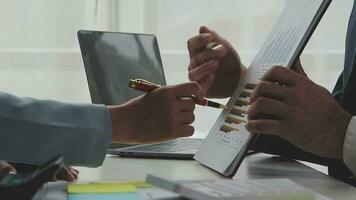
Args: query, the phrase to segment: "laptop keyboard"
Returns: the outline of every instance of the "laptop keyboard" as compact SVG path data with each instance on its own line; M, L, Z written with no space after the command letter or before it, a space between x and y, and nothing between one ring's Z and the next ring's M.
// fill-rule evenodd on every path
M197 149L201 146L202 139L194 138L185 138L183 139L179 139L172 141L154 144L136 146L128 149L126 150L135 151L141 151L150 152L148 151L155 152L174 152L183 151L191 149Z

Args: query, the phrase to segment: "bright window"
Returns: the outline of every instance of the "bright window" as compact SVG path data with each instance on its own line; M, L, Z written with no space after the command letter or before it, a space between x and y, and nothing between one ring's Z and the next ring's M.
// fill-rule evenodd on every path
M89 94L76 36L77 29L87 29L151 33L157 34L160 46L167 79L170 84L180 83L187 80L187 67L189 62L186 47L186 40L196 34L200 25L206 25L215 30L228 39L240 53L244 63L248 65L267 35L286 2L282 0L175 0L66 0L59 1L53 0L2 0L0 6L0 90L9 92L22 96L30 96L40 98L48 98L73 102L90 102ZM306 49L302 57L302 61L311 79L331 90L337 78L342 69L346 28L353 0L334 1ZM215 120L219 112L213 109L204 109L197 107L196 128L199 137L206 134Z

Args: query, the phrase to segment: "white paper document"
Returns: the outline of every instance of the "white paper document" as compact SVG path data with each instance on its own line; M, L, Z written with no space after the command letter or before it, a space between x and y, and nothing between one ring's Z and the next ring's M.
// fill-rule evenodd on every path
M332 0L291 0L286 2L285 8L273 29L269 35L251 64L247 72L234 92L227 105L229 107L222 112L207 136L194 158L199 161L204 165L226 176L233 176L241 162L248 148L249 143L253 138L244 127L247 121L247 112L249 105L249 98L257 84L258 84L264 74L273 66L277 65L287 67L291 67L299 56L310 37Z
M179 194L187 198L197 200L247 200L251 199L256 200L289 199L318 200L328 200L329 198L304 187L288 179L262 179L234 180L228 179L205 181L172 181L149 175L146 180L150 183L156 186Z
M137 190L138 193L142 199L143 200L182 200L183 198L178 194L174 193L170 191L155 187L153 188L141 188Z

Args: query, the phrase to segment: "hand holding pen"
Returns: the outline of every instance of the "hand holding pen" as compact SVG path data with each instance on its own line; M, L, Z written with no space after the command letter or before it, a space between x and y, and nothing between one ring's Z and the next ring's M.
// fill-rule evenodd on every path
M189 72L189 79L198 83L203 89L207 96L221 98L230 97L235 89L239 81L241 76L245 71L246 69L242 63L238 54L236 51L228 41L220 36L214 31L202 26L199 31L198 35L194 36L188 40L188 48L190 59L190 63L188 68Z
M134 89L140 91L148 93L152 91L161 87L162 86L142 79L131 79L129 83L129 87ZM220 109L225 109L226 107L227 106L211 101L210 101L204 98L198 98L194 96L188 96L191 98L195 100L196 104L203 106L207 106Z
M183 137L191 136L194 132L194 128L192 124L195 120L194 112L196 101L190 96L201 96L201 89L196 82L187 82L181 84L162 87L151 85L144 85L153 90L149 94L140 96L120 105L108 107L112 122L113 136L113 141L121 143L150 143L163 141Z

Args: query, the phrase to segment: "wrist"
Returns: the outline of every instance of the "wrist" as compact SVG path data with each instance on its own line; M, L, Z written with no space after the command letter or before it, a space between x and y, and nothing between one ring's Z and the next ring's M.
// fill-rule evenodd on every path
M238 81L240 81L245 75L247 71L247 67L242 63L241 62L240 72L238 77L237 78Z
M130 114L129 108L130 110L129 106L125 105L112 106L108 106L108 109L110 114L112 126L112 141L118 143L123 143L129 141L130 132L132 132L132 126L130 125L129 112Z
M247 72L247 68L240 62L236 68L238 68L230 71L219 72L221 73L216 73L215 78L216 79L211 87L207 92L207 97L210 98L226 98L231 97L231 96L240 82L242 78L246 73Z

